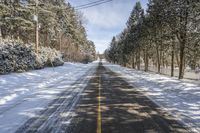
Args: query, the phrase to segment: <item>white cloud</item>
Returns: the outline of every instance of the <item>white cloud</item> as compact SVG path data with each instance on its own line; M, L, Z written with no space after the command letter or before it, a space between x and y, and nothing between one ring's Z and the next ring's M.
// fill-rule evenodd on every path
M110 10L95 10L91 12L84 13L87 20L88 20L88 24L94 25L99 27L108 28L112 28L120 26L120 25L123 24L122 16L125 14L120 14L115 12L111 12Z
M83 10L84 15L88 21L88 25L94 25L99 27L108 28L108 29L113 28L124 26L129 15L133 5L130 4L130 1L132 0L125 0L124 2L116 0L109 3L107 3L100 6L94 7L87 9Z
M97 53L98 52L103 53L105 50L106 49L108 48L109 44L108 40L93 40L95 43Z
M130 0L114 0L111 2L107 3L97 6L81 10L87 20L86 29L87 29L88 37L90 40L94 41L94 42L96 46L96 50L102 53L108 46L113 36L117 35L121 31L125 28L126 22L134 5L136 1ZM96 0L83 0L85 1L77 0L68 0L75 6L85 4L90 2L94 2ZM147 2L149 0L141 0L142 5L144 6Z

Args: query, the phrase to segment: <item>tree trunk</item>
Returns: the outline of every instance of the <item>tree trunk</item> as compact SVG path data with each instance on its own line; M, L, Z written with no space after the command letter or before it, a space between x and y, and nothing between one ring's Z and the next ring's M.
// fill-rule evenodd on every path
M5 31L2 29L4 29L1 25L0 30L0 34L3 39L4 39L6 35L5 34L3 31Z
M135 57L133 53L132 58L132 68L135 69Z
M184 75L184 59L185 51L184 53L185 49L185 45L186 41L184 37L182 43L181 41L180 50L180 60L179 73L179 79L183 79Z
M148 53L146 53L145 64L145 70L147 73L148 69L149 62L148 59Z
M159 50L159 46L157 44L156 48L157 58L157 69L158 71L156 72L160 73L160 64L161 66L160 61L160 57Z
M165 51L161 52L162 56L162 65L164 69L165 67L165 56L164 52Z
M123 55L123 66L126 67L126 57L127 56Z
M180 37L179 35L180 39L179 37L180 47L180 59L179 74L179 79L183 79L184 75L185 63L185 47L187 43L187 33L188 17L189 11L188 9L189 1L187 0L185 1L184 2L184 6L182 10L182 13L180 17L180 23L181 29L179 33Z
M137 53L137 69L140 70L140 47Z
M174 52L175 46L174 41L173 39L172 45L172 49L171 53L172 51L171 56L171 77L175 76L174 75Z
M1 31L2 31L0 26L0 44L1 43L3 39L2 32Z
M147 72L148 70L148 63L149 65L148 60L148 56L147 49L145 47L144 54L144 59L145 67L144 71Z

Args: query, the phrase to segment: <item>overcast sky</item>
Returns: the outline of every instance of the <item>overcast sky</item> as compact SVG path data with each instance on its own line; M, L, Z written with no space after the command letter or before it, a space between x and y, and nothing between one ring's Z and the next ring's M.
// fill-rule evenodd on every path
M83 12L83 14L86 20L85 26L89 40L92 40L95 44L97 52L103 53L106 48L108 47L112 37L118 34L125 28L126 24L126 22L133 8L135 3L138 0L113 0L113 1L89 8L81 10L79 11ZM86 4L90 2L98 1L96 0L68 0L71 4L74 7L79 5ZM148 0L140 0L141 3L144 9L146 9Z

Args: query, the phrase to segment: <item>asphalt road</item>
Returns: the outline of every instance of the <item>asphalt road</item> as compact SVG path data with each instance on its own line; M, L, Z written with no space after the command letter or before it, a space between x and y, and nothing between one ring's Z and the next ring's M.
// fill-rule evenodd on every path
M137 89L131 86L122 78L117 74L106 68L100 63L99 67L97 69L95 74L91 78L83 92L76 92L70 99L65 97L65 93L62 93L59 98L55 100L43 111L39 113L37 117L31 119L25 123L22 127L17 130L18 133L29 132L36 132L79 133L172 133L185 133L189 132L180 122L156 105L141 92L138 92ZM65 100L71 100L70 104L65 104ZM81 85L81 81L85 78L84 78L76 83ZM76 87L73 89L76 90Z

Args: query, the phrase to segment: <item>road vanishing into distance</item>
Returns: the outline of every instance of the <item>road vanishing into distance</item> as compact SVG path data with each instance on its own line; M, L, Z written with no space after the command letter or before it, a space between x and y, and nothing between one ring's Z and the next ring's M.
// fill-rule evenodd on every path
M91 76L84 75L72 85L73 95L68 95L70 92L67 90L62 93L54 100L43 110L38 113L35 117L31 118L22 126L15 132L20 133L33 133L31 132L48 133L52 132L55 133L172 133L186 133L190 132L187 128L182 125L179 121L164 111L141 92L137 91L137 89L131 86L119 75L113 72L107 68L100 62L95 73ZM86 79L90 79L87 81L87 85L81 92L79 88L86 82Z

